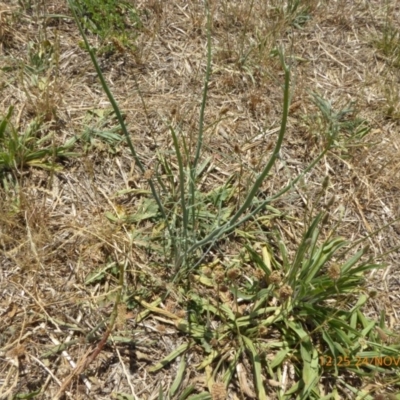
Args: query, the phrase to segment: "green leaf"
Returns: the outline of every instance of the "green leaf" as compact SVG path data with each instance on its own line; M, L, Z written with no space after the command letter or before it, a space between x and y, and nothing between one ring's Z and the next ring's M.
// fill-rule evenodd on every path
M319 375L318 370L319 362L318 353L316 349L312 345L310 341L308 342L302 342L300 345L300 352L302 357L303 363L302 379L303 379L304 386L302 390L302 398L307 399L309 398L310 394L314 389L319 380Z
M222 379L222 380L227 388L228 387L233 377L236 373L236 367L240 357L242 356L243 351L244 351L242 347L239 347L235 352L231 361Z
M206 392L202 392L204 393L197 394L188 398L188 400L212 400L212 398L210 394Z
M301 394L301 399L308 399L310 395L311 391L313 391L317 384L319 379L319 375L318 370L319 363L318 352L313 346L311 342L310 337L300 324L300 323L293 321L288 321L288 326L299 336L300 340L300 352L303 363L302 379L304 384Z
M132 214L126 217L126 222L129 223L137 223L157 216L158 214L158 207L156 203L153 199L145 199L141 204L138 211L134 214Z
M212 350L210 354L204 357L202 361L197 367L198 370L202 370L203 369L214 362L217 359L221 356L221 352L217 350Z
M117 223L121 221L121 218L120 218L116 216L110 212L105 212L105 217L111 221L111 222L115 222Z
M12 398L15 399L25 399L23 400L31 399L37 396L41 391L41 389L39 389L33 392L22 394L17 394Z
M113 394L113 397L116 396L115 399L118 400L136 400L136 397L126 394L122 393L121 393L120 393Z
M8 124L12 115L14 107L12 106L10 106L7 114L6 117L1 120L0 127L0 140L4 140L5 136L5 132Z
M337 359L337 354L335 345L334 341L327 330L322 330L322 336L330 351L330 353L328 356L333 358L333 365L335 372L335 376L338 376ZM323 355L321 359L325 359Z
M315 244L318 237L319 232L317 227L321 218L321 213L313 221L305 234L302 242L299 247L297 251L296 256L291 268L292 272L291 278L293 278L293 273L297 274L298 269L300 268L303 263L305 258L304 256L307 250ZM313 252L311 250L311 255Z
M172 385L171 384L170 392L169 392L171 397L173 397L178 390L183 380L185 374L186 364L186 360L184 356L181 359L178 369L176 373L176 376Z
M290 350L289 348L285 348L285 349L280 350L276 355L270 364L270 366L273 370L274 369L280 365L282 364Z
M254 373L255 385L258 400L267 400L265 389L263 384L262 369L260 356L256 350L253 343L250 339L245 336L241 336L245 345L250 352L253 366Z
M364 294L362 294L359 298L357 302L353 307L350 312L353 313L353 312L358 310L359 309L364 305L365 305L368 299L368 297Z
M168 364L187 350L189 346L189 343L183 343L160 362L156 364L156 365L149 368L148 369L149 372L155 372L163 368Z
M300 275L300 279L306 284L310 283L311 281L320 270L324 266L325 266L339 248L344 246L346 242L343 238L336 238L331 241L325 243L323 247L318 249L316 253L311 254L310 259L310 263L305 264Z
M193 386L189 386L185 389L184 389L179 398L179 400L186 400L191 393L195 390L195 387Z
M364 253L364 249L363 249L359 251L353 256L343 265L341 269L342 275L344 275L349 271L351 267L357 263L357 262L361 257Z
M88 274L85 280L85 285L87 285L98 282L104 279L105 276L108 270L114 268L116 265L115 261L112 263L106 266L96 270Z

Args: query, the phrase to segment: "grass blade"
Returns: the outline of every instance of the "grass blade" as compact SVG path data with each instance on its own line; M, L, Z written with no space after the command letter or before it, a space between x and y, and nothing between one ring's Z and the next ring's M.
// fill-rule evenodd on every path
M179 388L183 380L185 374L186 364L186 360L184 356L181 359L178 369L176 373L176 376L172 385L170 389L170 396L172 397L175 395Z
M256 350L253 343L248 337L242 336L243 341L245 345L249 351L251 356L253 366L253 370L255 382L255 387L257 394L257 399L262 400L266 400L267 398L265 391L264 384L263 386L262 369L260 356Z
M183 343L160 362L156 364L156 365L149 368L148 369L149 372L155 372L163 368L187 350L189 346L189 343Z

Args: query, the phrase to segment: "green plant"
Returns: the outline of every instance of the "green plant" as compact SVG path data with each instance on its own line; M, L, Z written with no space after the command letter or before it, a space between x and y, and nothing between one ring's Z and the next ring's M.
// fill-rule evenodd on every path
M389 22L387 22L382 30L381 36L373 41L376 48L395 66L399 66L400 60L400 34L398 29Z
M28 72L32 73L39 74L47 70L50 65L52 56L54 55L54 47L49 40L44 40L38 43L30 42L27 44L28 50L28 62L24 66Z
M109 0L82 0L78 2L74 2L75 11L79 17L83 27L94 34L99 36L102 41L101 53L117 50L123 52L126 45L129 49L134 49L133 43L141 26L141 22L138 13L131 3L127 1Z
M102 109L98 110L89 111L84 121L84 130L80 138L87 146L87 152L93 147L102 148L105 144L110 151L114 152L117 148L125 139L121 134L121 129L119 125L113 124L112 116L113 112L110 110L105 110Z
M261 257L250 242L246 243L240 258L230 263L206 263L211 249L246 223L260 223L264 211L279 215L270 204L283 196L333 148L339 146L342 132L348 132L357 138L362 138L369 130L361 121L347 121L346 117L351 114L351 106L335 113L329 103L320 97L314 96L325 124L325 149L302 172L274 194L264 198L260 193L261 186L271 173L282 146L286 130L290 99L290 71L281 50L277 51L284 73L284 96L280 130L271 156L258 174L252 177L252 183L240 204L234 204L235 185L231 181L206 194L199 183L209 161L202 159L208 84L211 73L211 31L210 16L207 11L207 65L197 135L194 140L181 133L178 127L168 124L174 152L158 154L159 165L153 170L146 169L131 140L118 106L103 76L93 50L89 45L77 14L75 18L103 88L111 103L137 167L149 184L152 197L142 199L139 210L130 216L117 217L108 215L109 219L138 224L148 219L153 221L153 232L147 236L147 241L164 238L163 246L157 247L163 253L163 265L172 267L171 280L178 297L187 311L187 318L181 318L136 298L137 302L151 312L169 316L179 331L187 336L187 340L149 370L155 372L181 356L178 373L169 391L168 398L187 398L180 386L184 379L186 355L194 345L202 349L204 358L197 369L205 371L209 391L188 398L194 399L209 398L216 386L227 388L235 374L239 376L240 389L250 397L267 398L266 379L282 384L288 364L293 367L296 377L289 387L276 389L278 397L295 396L300 399L331 397L333 393L324 394L318 384L323 372L328 370L340 387L342 381L338 372L340 368L339 361L346 357L346 368L355 375L372 377L374 373L385 372L380 366L360 366L353 361L360 357L398 356L398 344L382 344L375 328L385 331L383 315L380 322L369 319L361 312L369 297L363 289L364 272L383 267L364 259L365 248L353 255L343 250L348 243L342 238L329 235L323 239L320 226L325 216L321 212L311 221L305 232L294 256L289 253L278 233L274 232L276 245L264 244ZM252 375L255 388L245 387L244 364L252 365L246 373ZM354 393L364 396L364 392L350 385ZM335 362L329 365L323 361L329 356ZM160 396L165 397L160 387Z
M312 6L311 7L312 2L301 0L289 0L287 3L285 13L288 20L291 25L296 28L299 29L308 22L311 18L311 13L310 13Z
M333 108L332 103L314 92L312 95L314 104L318 107L322 120L320 126L320 130L324 136L325 143L331 143L338 149L342 151L344 156L350 147L354 147L361 144L362 139L371 131L369 124L363 119L357 117L357 111L353 102L351 102L338 111ZM319 115L315 117L320 120L320 116Z
M11 119L14 107L10 107L6 116L0 119L0 173L2 174L8 171L19 171L28 166L54 170L60 168L55 162L61 158L76 155L71 151L75 142L75 138L73 138L61 146L53 144L53 133L51 132L44 136L40 136L43 125L43 121L39 118L34 119L22 134L18 132L11 123Z
M280 399L291 395L301 399L320 399L329 394L322 392L318 384L322 375L329 375L340 388L341 374L345 373L372 379L376 374L393 373L400 359L399 342L384 342L381 338L391 333L384 327L384 317L379 321L368 318L362 311L370 296L363 287L365 272L383 267L363 258L366 248L362 248L352 256L347 257L349 243L342 238L330 236L322 240L319 226L324 215L319 213L314 219L305 233L295 255L291 258L282 240L278 239L278 251L272 251L272 245L262 244L261 255L254 250L251 242L246 244L241 257L229 265L223 265L219 262L203 266L192 279L197 282L202 295L190 291L189 320L181 319L174 322L180 331L187 334L204 352L204 357L198 368L199 372L205 369L212 382L219 380L227 387L238 370L238 365L251 362L255 393L246 394L259 399L267 399L265 379L280 383L288 366L294 367L296 378L291 387L278 389L276 393ZM187 347L185 343L149 370L156 371L183 353ZM353 392L371 399L368 394L351 386ZM379 362L385 358L391 361L389 366L384 366ZM273 254L279 253L280 262ZM179 379L185 379L182 371ZM275 232L274 237L279 239L279 234Z
M14 75L22 87L27 99L30 114L34 114L40 121L48 121L57 119L57 112L61 99L62 88L60 87L59 70L59 61L60 49L58 36L56 35L49 40L46 30L46 25L42 25L37 40L28 42L27 47L26 56L19 60L18 65L19 73Z

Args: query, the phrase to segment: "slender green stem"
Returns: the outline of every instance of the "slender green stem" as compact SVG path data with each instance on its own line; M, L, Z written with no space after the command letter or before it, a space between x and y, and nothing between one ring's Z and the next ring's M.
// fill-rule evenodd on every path
M218 238L223 234L228 232L249 219L265 206L267 202L266 200L251 213L247 216L239 220L246 210L250 207L264 180L267 176L274 164L279 154L283 141L286 130L290 99L290 71L284 61L283 54L281 54L281 60L285 73L284 96L284 100L282 118L280 130L278 137L272 156L262 172L257 178L255 183L246 197L243 204L229 222L210 233L207 237L202 240L197 242L190 247L188 251L190 254L198 248L208 243L213 240ZM289 185L277 194L274 198L278 197L285 192L290 189L297 180L294 180L289 187Z
M206 1L207 25L207 62L206 69L203 92L199 121L199 130L197 138L196 153L192 164L190 168L189 193L190 193L189 210L187 217L191 216L192 231L196 231L196 210L195 206L196 200L196 189L197 171L197 167L200 157L203 143L204 125L204 120L208 91L208 83L210 78L211 70L211 20L209 6ZM184 253L185 260L186 262L187 255L191 253ZM185 232L185 240L187 241L188 238Z
M171 125L170 130L172 135L174 147L178 162L179 172L179 180L181 205L182 209L183 221L183 233L184 237L183 250L183 256L185 257L184 264L186 264L187 249L188 243L188 211L186 206L185 191L185 176L182 158L181 152L179 146L178 140L176 134L174 130ZM179 264L177 264L176 267L179 268Z
M286 130L290 101L290 71L283 60L283 56L281 56L282 60L282 64L285 72L285 79L283 109L281 125L280 130L276 144L273 152L271 157L269 161L262 172L257 178L253 186L245 199L243 204L232 218L229 225L233 225L247 209L251 204L255 196L258 192L264 180L267 176L274 164L279 154L283 141Z
M240 40L240 46L239 57L240 57L238 61L243 65L249 53L244 58L244 49L246 34L248 30L248 26L253 8L254 4L254 0L252 0L250 4L248 13L244 26Z
M230 232L237 227L248 221L248 220L252 218L268 204L279 198L288 191L318 163L325 155L329 150L329 148L323 151L303 172L294 179L286 186L281 190L273 196L270 197L261 202L253 211L232 225L230 220L227 223L211 232L209 235L200 241L197 242L192 246L188 249L188 253L190 254L196 250L210 243L209 248L205 251L200 259L192 268L196 268L201 262L205 256L213 246L216 240L218 240L221 236Z
M106 94L112 106L122 130L128 144L131 153L135 161L142 173L145 173L146 170L134 148L133 144L125 124L117 103L114 98L105 80L92 48L89 44L74 7L75 0L67 0L72 11L79 30L84 41L86 47L88 51L101 83L102 87ZM167 216L163 205L158 194L152 179L148 178L147 180L149 184L152 194L157 204L171 236L171 240L174 240L174 236L169 225Z
M207 99L208 89L208 83L210 78L211 70L211 20L209 8L207 3L206 12L207 10L207 62L203 93L199 121L199 131L197 140L197 144L195 156L192 167L195 176L196 172L195 172L200 156L203 142L204 124L204 118Z

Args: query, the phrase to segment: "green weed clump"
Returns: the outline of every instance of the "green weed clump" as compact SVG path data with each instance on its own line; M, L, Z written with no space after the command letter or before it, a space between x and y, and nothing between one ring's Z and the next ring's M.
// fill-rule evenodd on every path
M338 398L340 390L349 390L356 396L372 400L368 393L345 381L342 368L351 376L370 377L389 371L385 366L358 361L399 356L399 345L382 339L382 335L392 335L385 327L384 315L378 320L369 319L362 310L370 296L364 288L365 272L384 267L365 258L367 248L361 248L354 254L349 253L350 243L332 233L323 238L321 227L326 220L326 214L322 212L310 220L293 256L275 231L274 244L262 243L260 255L249 235L237 260L227 263L207 263L207 257L219 241L229 237L247 222L259 223L282 214L271 205L286 193L331 150L361 139L370 131L361 121L349 121L351 107L335 112L327 101L318 96L313 96L324 121L324 149L302 172L274 194L264 198L260 194L260 187L271 174L284 140L290 105L291 74L282 50L278 52L284 73L282 118L279 133L270 157L252 183L240 204L234 206L229 202L234 196L233 184L229 181L207 194L201 190L200 179L207 171L208 159L202 159L208 84L211 73L211 46L210 17L208 13L207 62L197 135L192 152L185 136L169 125L174 153L170 158L160 154L158 161L167 179L162 178L159 171L146 169L132 142L121 112L102 74L94 52L88 43L80 18L71 7L98 76L112 106L136 165L149 185L151 197L145 197L136 214L122 218L108 214L108 219L124 223L135 223L148 219L156 224L150 237L141 237L139 241L150 243L156 239L158 246L152 247L163 255L163 264L169 268L172 290L180 295L181 305L188 311L185 318L171 317L177 330L188 339L159 363L148 369L154 373L180 357L177 375L168 393L160 394L160 398L211 399L217 391L224 392L236 377L242 391L250 398L267 399L273 390L277 398L319 399ZM193 347L202 351L203 359L197 369L206 372L208 391L196 395L194 386L180 388L185 376L187 355ZM144 302L137 296L137 301L153 313L167 315L165 311ZM328 376L333 383L326 393L319 384L322 378ZM295 377L286 388L288 368L293 368ZM253 384L246 387L247 374L251 375ZM251 370L244 371L243 365L251 365Z
M394 25L389 22L388 21L382 30L381 35L374 40L374 44L376 48L380 51L383 56L387 57L394 67L398 67L400 64L400 33L398 29Z
M294 367L296 380L291 386L275 385L274 390L279 399L294 396L303 399L316 399L327 398L318 384L324 378L328 377L334 382L332 396L338 396L339 388L347 388L357 395L369 398L368 393L346 384L343 374L373 378L380 373L393 372L396 365L400 360L398 338L391 342L387 338L394 335L385 327L384 314L378 322L366 317L362 310L369 298L368 292L364 289L366 272L383 267L368 260L362 260L367 248L363 248L347 258L350 243L340 237L331 236L321 241L320 230L324 217L323 212L314 219L305 233L295 255L291 258L284 244L276 231L277 249L266 243L257 252L250 241L246 244L239 258L228 264L217 262L205 265L192 277L203 294L189 293L190 303L189 318L175 321L176 327L204 350L204 359L198 367L210 376L210 393L217 377L227 389L244 359L251 363L255 390L247 393L259 399L266 399L272 388L265 382L266 378L273 382L283 382L289 365ZM149 370L155 373L188 349L185 343ZM173 398L174 392L170 392L165 398ZM386 365L381 364L386 357ZM184 379L183 371L179 379Z
M45 135L41 135L41 131L43 124L42 118L35 118L23 132L18 132L11 123L11 119L14 107L10 107L6 116L0 118L0 174L7 172L17 172L22 170L27 167L34 167L51 170L58 169L57 160L75 155L72 151L75 143L75 137L63 145L55 145L53 140L54 136L51 131Z

